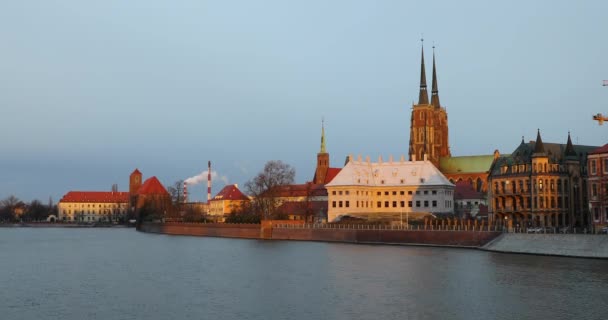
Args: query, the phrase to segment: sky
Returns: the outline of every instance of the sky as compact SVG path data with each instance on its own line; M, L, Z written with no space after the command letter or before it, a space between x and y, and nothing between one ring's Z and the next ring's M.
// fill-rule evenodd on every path
M297 183L312 180L320 145L321 121L325 120L326 141L332 167L341 167L349 154L383 158L407 156L411 107L419 95L421 37L424 44L429 87L434 44L441 102L448 110L451 153L455 156L512 152L523 139L533 141L539 128L544 142L565 143L570 130L574 143L599 146L608 143L608 125L600 126L590 119L594 113L608 113L608 88L601 85L608 78L607 1L407 1L309 0L305 1L191 0L91 0L0 0L0 200L12 194L25 201L53 199L56 203L67 191L110 191L113 184L127 192L129 174L137 167L146 178L156 175L165 186L202 173L210 160L218 178L214 180L214 195L227 183L242 185L261 170L268 160L282 160L295 168ZM192 200L206 199L206 186L190 186Z

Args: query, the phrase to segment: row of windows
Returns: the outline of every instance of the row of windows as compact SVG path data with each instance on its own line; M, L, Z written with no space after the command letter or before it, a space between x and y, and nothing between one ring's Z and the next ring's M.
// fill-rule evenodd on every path
M598 191L602 191L598 189L600 188L599 187L597 183L592 183L592 196L597 197L598 195ZM607 182L604 186L604 195L608 195L608 184Z
M74 214L103 214L108 214L113 213L111 210L105 209L105 210L101 211L103 210L95 211L97 210L74 210ZM65 209L63 211L63 215L67 215L66 214L70 215L72 214L72 210L67 210L67 213ZM126 213L126 210L122 209L122 210L114 212L115 213L119 213L124 214Z
M543 208L556 209L569 208L569 197L534 197L534 208ZM528 197L515 201L511 201L507 202L505 198L495 198L495 205L496 209L503 209L507 208L515 210L526 208L530 209L532 205L532 197Z
M103 208L112 208L125 207L128 205L126 204L111 204L107 205L105 204L104 203ZM88 204L87 203L86 208L95 208L95 204ZM85 204L81 204L80 203L80 208L85 208ZM79 205L78 204L74 204L74 207L78 209ZM71 208L72 206L72 204L68 204L68 207ZM97 207L102 208L102 206L100 203Z
M600 218L600 208L596 207L594 209L594 220L598 222L599 222ZM608 221L608 208L605 208L604 212L605 216L604 217L604 221Z
M399 194L400 195L405 195L405 191L386 191L382 192L377 190L376 195L379 196L383 195L387 196L392 195L397 195L398 192ZM423 195L428 195L429 193L433 195L437 195L437 190L425 190L421 191L416 189L415 193L416 195L425 194ZM334 191L336 190L332 191L332 195L350 195L350 192L348 190L344 191ZM369 191L356 191L356 195L369 195ZM407 191L407 195L411 195L415 192L410 190L411 191ZM446 195L447 194L451 193L448 191L446 191Z
M376 208L399 208L397 207L404 208L405 206L405 201L383 201L376 201ZM427 201L429 200L423 201L418 200L416 201L407 201L407 207L411 208L415 205L416 208L425 207L429 207L429 202L433 208L437 207L437 200ZM349 208L350 204L350 201L332 201L332 207L335 208L337 207L340 208L344 207ZM374 202L366 201L356 201L356 207L368 208ZM446 201L446 207L451 206L451 201Z
M596 175L599 170L598 171L597 160L595 159L590 159L589 161L590 169L590 171L589 169L591 175ZM608 174L608 158L605 158L600 160L600 163L603 163L603 173Z
M494 192L497 194L510 192L514 193L523 192L530 192L531 188L530 181L531 180L527 179L526 180L508 181L494 182ZM533 189L535 191L554 191L557 189L558 192L567 191L568 189L568 180L563 180L563 189L562 186L562 179L533 179L534 184Z

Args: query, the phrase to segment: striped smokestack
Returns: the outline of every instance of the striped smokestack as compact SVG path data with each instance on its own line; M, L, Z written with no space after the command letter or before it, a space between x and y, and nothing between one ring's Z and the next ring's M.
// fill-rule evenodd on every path
M207 202L209 205L211 198L211 163L212 162L208 161L208 180L207 197Z
M188 195L187 184L188 183L184 182L183 187L183 203L187 203L188 201Z

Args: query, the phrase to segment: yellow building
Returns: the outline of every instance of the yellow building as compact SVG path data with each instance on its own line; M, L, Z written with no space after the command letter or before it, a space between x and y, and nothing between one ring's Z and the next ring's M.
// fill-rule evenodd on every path
M71 191L62 197L58 204L58 217L59 221L74 222L115 222L125 218L129 207L129 192L103 192Z
M220 192L211 199L209 205L210 215L217 218L219 220L223 221L226 216L240 209L245 203L251 200L239 190L237 184L225 186Z

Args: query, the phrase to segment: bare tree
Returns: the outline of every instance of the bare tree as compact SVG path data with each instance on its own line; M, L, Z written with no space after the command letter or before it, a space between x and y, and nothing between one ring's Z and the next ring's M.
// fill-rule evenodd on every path
M294 183L295 175L295 169L291 166L279 160L271 160L266 163L263 170L257 175L245 184L248 193L254 197L252 203L252 209L264 219L268 219L273 217L279 204L277 197L280 186L286 185Z
M171 197L172 203L175 205L179 205L182 201L183 203L183 190L184 180L179 180L173 183L173 185L168 187L167 190L169 193Z
M16 219L15 215L14 210L17 205L21 203L21 202L18 198L13 195L10 196L2 200L0 200L0 221L15 221Z

